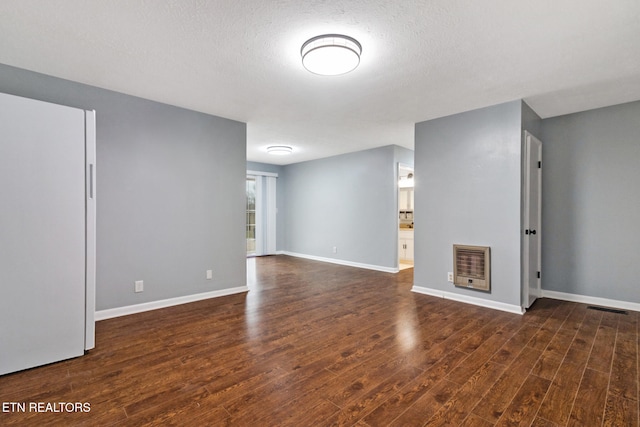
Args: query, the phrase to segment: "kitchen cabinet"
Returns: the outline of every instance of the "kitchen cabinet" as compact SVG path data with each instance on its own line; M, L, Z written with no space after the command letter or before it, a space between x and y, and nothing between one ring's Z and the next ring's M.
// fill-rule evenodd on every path
M399 259L402 261L414 261L414 244L413 231L399 230L399 244L398 248L399 254Z
M399 211L410 210L414 209L414 188L400 188L399 203Z

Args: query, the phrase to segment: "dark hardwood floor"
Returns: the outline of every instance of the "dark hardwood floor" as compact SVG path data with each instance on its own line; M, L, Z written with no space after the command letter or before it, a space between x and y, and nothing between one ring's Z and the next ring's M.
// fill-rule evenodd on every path
M0 403L15 402L89 402L91 412L55 413L0 411L0 425L57 425L308 426L342 425L353 426L491 426L496 425L569 426L639 426L638 313L618 314L588 309L586 305L541 298L523 317L410 292L413 269L390 274L279 256L249 259L251 292L97 322L96 348L83 357L0 377Z

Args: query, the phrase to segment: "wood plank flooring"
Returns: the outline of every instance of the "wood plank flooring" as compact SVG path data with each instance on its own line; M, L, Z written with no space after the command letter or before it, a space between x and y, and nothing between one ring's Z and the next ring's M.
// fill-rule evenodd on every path
M587 305L546 299L538 300L523 317L410 292L413 269L389 274L282 256L248 259L251 292L97 322L97 348L79 358L0 377L0 425L81 425L348 426L639 426L639 313L617 314L587 309ZM29 402L77 402L90 404L90 412L29 412ZM7 402L27 403L26 412L8 410Z

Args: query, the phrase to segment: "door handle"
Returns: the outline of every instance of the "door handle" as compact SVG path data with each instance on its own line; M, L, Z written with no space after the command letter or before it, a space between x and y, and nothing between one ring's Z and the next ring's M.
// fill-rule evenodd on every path
M525 232L526 235L532 234L530 235L536 235L536 230L532 230L526 229Z
M530 234L535 235L536 234L536 230L532 230L531 229Z
M89 164L89 198L92 199L94 198L94 166L93 164Z

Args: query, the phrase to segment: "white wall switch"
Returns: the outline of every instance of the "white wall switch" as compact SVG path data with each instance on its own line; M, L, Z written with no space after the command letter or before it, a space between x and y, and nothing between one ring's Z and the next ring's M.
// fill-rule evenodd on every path
M135 281L135 287L134 291L137 293L143 292L144 288L144 283L141 279L140 281Z
M454 281L453 272L448 272L447 278L448 282L452 282Z
M333 246L332 251L335 255L337 252L337 247L335 246Z
M209 280L213 278L212 270L207 270L206 273L206 279Z

